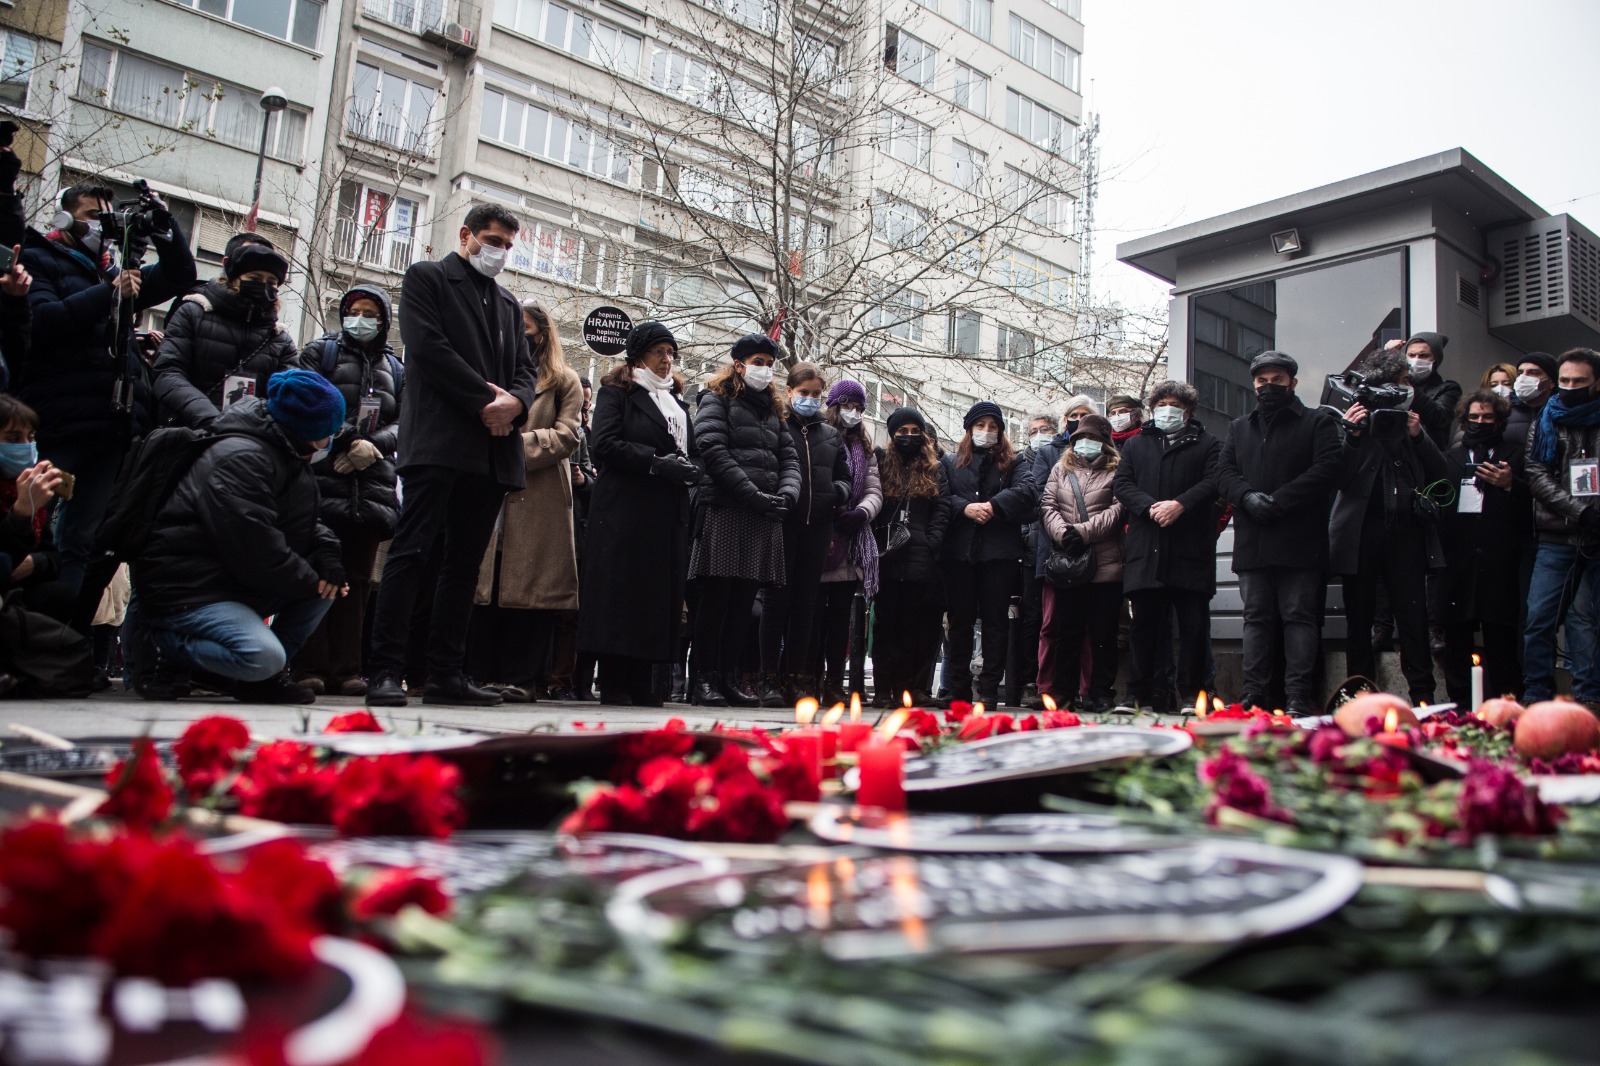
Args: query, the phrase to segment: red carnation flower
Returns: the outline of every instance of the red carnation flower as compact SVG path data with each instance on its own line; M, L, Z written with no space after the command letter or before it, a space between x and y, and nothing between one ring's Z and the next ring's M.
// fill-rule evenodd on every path
M912 709L909 714L902 728L909 730L918 736L927 737L936 737L942 733L942 728L936 715L929 711L921 709Z
M394 868L377 872L363 884L351 904L351 913L357 921L370 921L375 918L395 916L407 906L417 905L430 914L442 916L449 913L452 904L438 876L413 868Z
M370 711L360 710L335 716L324 728L323 734L332 734L357 732L376 733L383 733L384 729Z
M774 790L764 788L753 774L728 778L717 783L710 802L699 806L692 812L685 828L692 839L728 843L772 843L778 839L788 824L781 796Z
M133 830L147 832L171 816L175 794L167 781L153 742L146 737L133 741L131 757L116 763L104 778L109 796L97 809L96 814L117 819Z
M820 800L820 782L819 769L815 764L800 758L786 748L774 749L761 760L762 772L784 802L816 802Z
M240 800L241 812L248 816L299 824L330 824L333 816L333 795L338 773L333 768L320 766L314 753L308 746L286 740L269 743L259 747L233 787Z
M609 832L618 833L636 833L649 832L650 819L649 802L642 791L634 785L624 784L619 786L598 788L574 811L560 825L560 832L576 834Z
M641 766L658 756L671 756L681 759L689 755L694 746L695 737L688 733L682 720L673 717L662 729L622 736L617 747L617 760L612 773L612 780L619 784L634 780Z
M1542 835L1553 833L1565 814L1561 807L1544 803L1536 789L1528 787L1515 772L1484 760L1474 760L1462 781L1456 811L1460 829L1452 836L1458 843L1469 844L1482 834L1519 835Z
M1041 728L1048 729L1078 727L1083 724L1079 715L1069 710L1046 710L1040 715Z
M71 840L65 827L53 820L42 819L23 823L0 834L0 925L11 931L15 950L30 957L80 957L91 951L91 935L111 911L149 839L122 838L109 843Z
M343 893L339 880L327 863L310 857L301 843L288 838L274 840L250 849L238 878L243 887L257 898L283 910L291 921L314 933L337 933L344 927Z
M1266 780L1252 770L1247 760L1230 748L1223 748L1217 755L1201 763L1198 772L1201 782L1212 787L1213 795L1205 810L1205 818L1212 824L1216 824L1222 808L1231 808L1245 814L1286 822L1291 822L1289 812L1277 808L1272 804L1270 788Z
M973 704L967 701L959 700L953 700L945 713L946 724L954 724L964 721L974 710Z
M192 798L199 798L210 794L237 765L237 754L249 746L250 734L244 722L230 716L214 715L198 719L189 725L175 744L179 775L187 794Z
M335 784L333 822L343 836L408 835L445 837L464 822L464 812L459 799L460 774L457 768L429 755L351 759L340 770Z
M426 1018L410 1007L392 1024L378 1031L364 1049L340 1066L493 1066L499 1059L495 1045L481 1028L467 1023ZM283 1035L276 1034L255 1039L246 1047L244 1055L247 1066L288 1066Z
M972 741L1011 733L1016 731L1015 721L1011 715L999 713L992 713L979 716L968 716L962 721L958 736L962 741Z

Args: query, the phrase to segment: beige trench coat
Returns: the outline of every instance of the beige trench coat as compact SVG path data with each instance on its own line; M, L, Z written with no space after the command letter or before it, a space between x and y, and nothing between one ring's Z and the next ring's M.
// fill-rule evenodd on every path
M579 374L568 368L552 388L538 392L522 433L526 471L526 488L506 496L499 525L489 543L478 577L475 604L489 604L495 576L495 552L501 550L498 603L501 607L549 610L576 610L578 606L578 578L573 521L573 498L569 459L578 449L582 391Z

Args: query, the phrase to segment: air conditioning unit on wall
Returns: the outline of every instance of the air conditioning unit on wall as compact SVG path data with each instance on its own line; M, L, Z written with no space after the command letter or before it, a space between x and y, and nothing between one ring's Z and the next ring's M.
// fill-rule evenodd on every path
M1489 331L1524 351L1541 350L1557 353L1574 346L1600 346L1600 238L1564 213L1493 231L1486 236L1487 253L1501 264L1500 276L1489 292Z

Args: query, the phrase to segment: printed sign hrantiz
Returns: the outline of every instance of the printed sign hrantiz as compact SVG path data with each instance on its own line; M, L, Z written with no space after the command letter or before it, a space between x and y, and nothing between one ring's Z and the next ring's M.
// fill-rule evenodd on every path
M616 307L602 306L591 311L584 321L583 330L584 339L590 348L603 355L617 355L625 350L627 338L632 329L632 322L627 313Z

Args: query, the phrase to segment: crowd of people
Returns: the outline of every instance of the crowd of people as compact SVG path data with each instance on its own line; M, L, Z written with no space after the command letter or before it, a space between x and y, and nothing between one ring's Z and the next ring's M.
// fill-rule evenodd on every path
M1412 701L1434 700L1437 657L1449 699L1466 701L1471 655L1482 650L1492 692L1551 697L1562 630L1576 697L1600 707L1595 603L1600 569L1600 354L1585 348L1494 366L1469 393L1443 374L1445 337L1427 332L1367 357L1357 369L1365 396L1341 412L1302 400L1295 358L1267 350L1249 365L1256 409L1224 426L1202 426L1195 387L1173 379L1099 404L1085 395L1029 418L1025 441L1010 440L1002 408L984 399L964 413L959 439L941 440L923 412L901 407L873 431L862 384L805 361L788 366L768 335L739 337L718 373L691 389L670 323L641 321L597 389L568 366L552 313L496 281L521 224L504 207L473 206L450 253L407 270L397 315L384 289L357 284L339 298L335 328L300 347L277 322L289 261L263 237L243 232L229 242L220 277L199 280L183 234L157 197L146 200L145 233L107 229L113 193L87 184L65 190L48 233L25 227L10 153L0 153L0 235L17 259L0 280L7 392L0 393L0 537L6 605L59 619L81 634L95 664L153 700L216 691L247 701L297 703L336 693L382 707L588 699L639 706L773 707L846 697L850 660L870 653L876 705L954 700L1176 710L1217 686L1211 636L1219 539L1231 523L1243 618L1243 703L1301 714L1320 712L1329 580L1341 585L1349 674L1376 676L1378 652L1394 642ZM138 310L170 303L160 334L131 329Z

